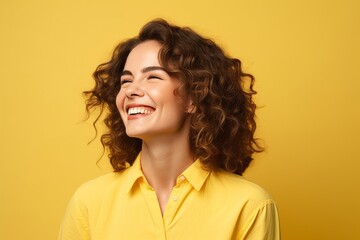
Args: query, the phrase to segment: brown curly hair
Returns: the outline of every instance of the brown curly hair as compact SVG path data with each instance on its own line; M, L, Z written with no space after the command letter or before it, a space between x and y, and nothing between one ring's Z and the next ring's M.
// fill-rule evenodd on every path
M120 76L128 56L132 49L140 43L149 40L157 40L162 46L159 55L159 61L169 74L175 75L182 80L182 84L177 93L190 97L195 108L191 115L190 142L192 152L195 158L199 159L206 169L221 169L241 175L252 160L252 154L263 150L254 137L256 126L254 118L256 106L252 99L252 95L257 93L253 88L254 78L251 74L243 73L240 59L228 57L221 48L210 39L204 38L189 28L172 25L162 19L156 19L144 25L138 36L127 40L121 43L115 48L111 60L98 66L93 75L95 82L95 86L92 90L83 92L86 98L86 109L89 114L92 109L99 107L101 112L94 123L94 127L101 115L105 113L104 121L109 131L101 136L101 141L105 150L109 150L109 157L114 171L120 171L133 163L136 157L141 150L142 140L126 136L125 128L117 108L115 100L120 88Z

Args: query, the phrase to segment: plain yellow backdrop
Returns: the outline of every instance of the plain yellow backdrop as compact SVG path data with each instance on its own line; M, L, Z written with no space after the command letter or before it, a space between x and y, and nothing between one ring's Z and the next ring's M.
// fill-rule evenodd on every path
M257 112L259 125L257 136L263 139L267 149L265 153L259 154L245 175L249 179L259 184L272 194L279 207L283 239L357 239L360 235L360 186L359 182L360 156L360 3L354 0L309 0L297 1L285 0L263 1L256 0L190 1L131 1L113 0L95 1L16 0L0 2L0 102L1 106L0 131L1 166L0 171L0 239L13 240L25 239L42 240L56 239L59 227L67 202L78 185L110 170L105 156L96 164L102 152L99 141L86 145L94 135L90 121L82 122L84 115L84 106L81 92L92 87L93 83L91 75L96 66L109 58L114 47L120 40L136 35L143 24L157 17L162 17L176 24L188 26L219 43L230 55L242 59L246 71L256 75L257 103L263 107Z

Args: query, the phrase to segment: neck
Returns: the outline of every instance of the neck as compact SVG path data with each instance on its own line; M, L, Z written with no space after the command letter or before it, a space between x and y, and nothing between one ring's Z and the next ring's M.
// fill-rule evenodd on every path
M176 132L172 132L171 134L159 134L155 136L145 137L143 139L141 158L141 165L142 171L148 183L152 186L156 193L158 200L161 212L163 214L167 205L168 200L171 194L173 187L175 186L177 177L188 167L193 163L193 156L190 148L189 137L189 126L180 129ZM186 124L190 124L188 120Z
M177 177L188 167L193 163L193 158L187 138L183 141L179 138L174 138L170 139L165 137L164 139L153 141L143 141L141 157L141 164L142 170L149 184L157 191L171 191L176 182Z

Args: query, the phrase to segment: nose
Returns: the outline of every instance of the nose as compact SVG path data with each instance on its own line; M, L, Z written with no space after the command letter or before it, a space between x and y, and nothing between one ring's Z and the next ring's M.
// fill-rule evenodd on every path
M140 97L144 96L144 92L143 90L138 84L132 83L131 85L126 88L125 93L128 98L136 97Z

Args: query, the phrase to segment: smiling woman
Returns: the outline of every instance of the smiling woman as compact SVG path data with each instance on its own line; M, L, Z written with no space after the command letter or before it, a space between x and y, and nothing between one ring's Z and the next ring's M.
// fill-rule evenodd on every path
M99 239L103 240L124 239L280 239L277 210L274 202L264 190L241 176L252 160L252 153L263 151L254 138L256 125L254 119L256 105L252 100L254 79L252 75L243 72L240 60L228 57L213 41L200 36L189 28L180 28L159 19L145 25L138 36L123 42L117 46L110 61L99 66L94 74L96 84L93 90L86 91L88 111L99 106L103 114L107 108L105 122L110 131L101 137L102 143L110 152L109 157L115 172L85 183L77 190L69 203L58 239Z

